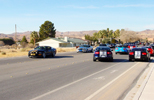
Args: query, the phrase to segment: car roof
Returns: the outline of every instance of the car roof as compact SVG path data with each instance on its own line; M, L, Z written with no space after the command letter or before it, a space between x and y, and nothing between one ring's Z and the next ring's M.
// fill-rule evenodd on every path
M137 47L132 49L133 50L145 50L143 49L148 50L145 48L141 47Z
M110 47L104 46L99 46L96 48L108 48Z

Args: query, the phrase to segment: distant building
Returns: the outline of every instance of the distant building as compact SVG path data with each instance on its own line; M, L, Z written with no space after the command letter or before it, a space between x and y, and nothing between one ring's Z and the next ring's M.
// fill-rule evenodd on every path
M36 45L43 46L50 46L55 48L62 47L72 47L79 46L83 44L88 44L88 42L81 39L73 38L66 37L64 38L48 38L39 42L36 43Z

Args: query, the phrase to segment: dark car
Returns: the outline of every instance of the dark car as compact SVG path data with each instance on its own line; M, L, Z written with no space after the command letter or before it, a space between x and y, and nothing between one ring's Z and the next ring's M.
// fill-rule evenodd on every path
M100 46L96 48L94 52L93 59L93 61L100 60L98 61L105 59L110 60L108 61L113 61L113 55L112 50L108 47L104 46Z
M133 48L129 53L129 61L139 60L143 60L148 61L150 60L150 54L146 48Z
M107 44L101 44L98 46L107 46Z
M35 50L30 50L28 54L28 57L32 58L33 57L41 57L46 58L46 56L50 56L55 57L56 53L56 49L49 46L39 46L37 47L33 49Z

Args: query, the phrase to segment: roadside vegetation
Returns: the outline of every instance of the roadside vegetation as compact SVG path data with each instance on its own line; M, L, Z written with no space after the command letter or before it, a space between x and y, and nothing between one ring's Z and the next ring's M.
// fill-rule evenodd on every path
M91 36L87 34L86 36L85 34L85 39L89 41L91 43L89 44L94 44L96 45L102 43L110 43L108 44L113 43L123 43L121 44L128 42L132 42L139 41L140 39L136 34L135 32L123 29L119 30L118 28L116 31L111 30L110 31L108 27L106 30L100 30L99 32L95 33L94 32L92 36Z

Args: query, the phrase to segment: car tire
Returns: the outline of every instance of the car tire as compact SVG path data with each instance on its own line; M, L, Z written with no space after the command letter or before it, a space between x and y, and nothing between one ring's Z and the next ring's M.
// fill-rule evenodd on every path
M146 62L149 62L149 58L148 59L147 57Z
M115 54L117 54L116 52Z
M93 57L93 61L96 62L96 59L94 58Z
M55 57L55 52L53 52L52 55L52 57Z
M113 57L109 60L112 62L113 62Z
M45 52L43 52L42 57L45 58L46 58L46 56Z
M29 58L32 58L32 56L28 55Z

